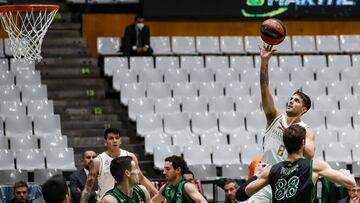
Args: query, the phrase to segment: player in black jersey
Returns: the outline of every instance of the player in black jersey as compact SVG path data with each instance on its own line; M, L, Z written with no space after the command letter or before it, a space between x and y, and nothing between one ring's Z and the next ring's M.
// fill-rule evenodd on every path
M250 196L254 194L262 188L269 184L272 190L272 199L273 203L313 203L316 197L315 186L319 176L322 176L349 189L357 186L354 178L348 170L341 169L339 170L335 170L330 167L328 163L320 160L309 160L304 158L304 150L306 129L298 125L293 125L283 131L283 141L288 154L287 160L271 166L266 166L259 175L259 177L255 176L251 178L248 182L239 188L236 194L237 199L241 201L247 200Z

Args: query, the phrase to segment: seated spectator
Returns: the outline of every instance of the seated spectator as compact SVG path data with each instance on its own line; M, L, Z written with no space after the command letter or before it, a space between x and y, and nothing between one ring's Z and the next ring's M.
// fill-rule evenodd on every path
M70 203L70 196L68 188L65 180L63 176L59 175L55 175L47 180L42 186L43 197L46 203Z
M359 203L360 201L360 180L356 180L357 186L351 189L348 189L348 196L336 202L339 203Z
M185 172L183 176L185 180L186 179L189 183L190 182L197 186L199 192L203 195L204 195L202 185L200 180L195 178L194 173L192 171L188 170L189 171Z
M123 39L122 52L123 50L124 55L129 56L151 56L153 52L152 48L150 46L150 29L148 26L144 25L144 19L141 15L136 15L134 19L134 23L126 27Z
M225 203L235 203L240 202L236 200L236 192L239 186L236 181L231 179L232 180L229 180L225 181L224 185L225 199Z
M26 182L22 181L17 181L13 186L14 194L14 198L8 203L31 203L31 201L27 200L28 196L28 186Z

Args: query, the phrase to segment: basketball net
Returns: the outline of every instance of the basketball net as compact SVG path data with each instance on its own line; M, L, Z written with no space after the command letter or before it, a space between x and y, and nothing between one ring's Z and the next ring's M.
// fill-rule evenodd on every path
M41 47L43 40L48 28L52 21L58 9L50 10L45 9L43 10L17 10L2 12L0 15L2 24L5 30L8 34L11 44L11 48L14 58L19 61L27 63L38 62L42 59L41 54Z

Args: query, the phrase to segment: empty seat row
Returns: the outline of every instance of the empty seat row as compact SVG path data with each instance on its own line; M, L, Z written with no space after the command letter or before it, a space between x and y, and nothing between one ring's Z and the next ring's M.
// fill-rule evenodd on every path
M15 73L8 71L1 71L0 69L0 85L15 85L16 83L16 86L21 87L25 85L40 85L41 83L41 78L40 71L28 70L16 71Z
M8 116L23 116L27 115L31 117L32 119L34 116L53 115L54 113L54 109L53 100L30 100L27 102L27 106L24 102L16 101L4 101L0 102L0 116L4 119Z
M12 150L21 149L35 149L39 148L41 149L56 148L60 147L61 148L66 148L68 147L67 140L67 136L50 135L41 137L38 140L38 137L32 136L31 135L23 136L19 135L21 136L11 137L0 136L0 149L14 149Z
M10 185L12 186L15 182L19 181L23 181L27 182L31 179L28 171L24 170L10 169L1 169L0 172L0 185ZM48 168L46 169L34 169L33 174L33 179L30 181L32 182L40 185L44 183L47 179L54 175L58 174L62 175L62 171L58 169L52 169Z
M150 40L155 55L168 55L175 54L179 55L190 54L233 54L258 53L258 45L263 43L260 36L188 36L172 36L171 38L168 36L152 36ZM346 53L360 52L360 36L358 35L305 35L296 35L292 36L287 36L283 42L274 47L281 53ZM120 37L97 37L97 50L99 54L116 54L119 50L121 43Z
M42 85L38 84L40 85L24 85L21 89L17 86L13 85L1 85L0 88L0 97L2 101L21 101L26 103L27 102L31 100L46 100L47 98L47 87L46 85Z
M22 149L14 150L0 149L0 161L1 163L0 170L15 169L20 169L32 171L35 169L40 169L45 168L67 170L75 170L74 157L74 153L73 148L50 148L45 150L39 149Z
M0 71L10 71L14 72L19 71L24 71L35 70L35 63L28 63L19 61L14 59L15 58L10 58L10 62L9 63L9 59L5 58L0 58ZM0 41L1 43L1 39Z

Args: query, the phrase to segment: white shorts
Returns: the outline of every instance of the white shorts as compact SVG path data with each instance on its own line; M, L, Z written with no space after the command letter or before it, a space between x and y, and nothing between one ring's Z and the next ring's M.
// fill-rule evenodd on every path
M272 186L268 185L267 186L263 188L259 191L250 197L247 201L247 203L271 203L272 201L272 192L271 187Z

